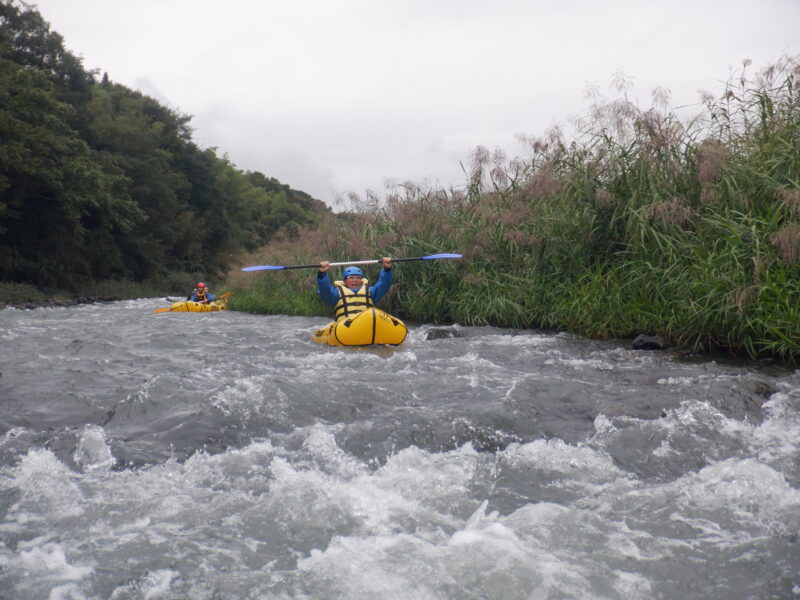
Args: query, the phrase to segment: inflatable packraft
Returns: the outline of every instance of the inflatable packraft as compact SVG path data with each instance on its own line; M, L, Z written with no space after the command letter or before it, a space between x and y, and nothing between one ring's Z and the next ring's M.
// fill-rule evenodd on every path
M318 343L326 343L332 346L364 346L378 344L398 345L403 342L407 334L407 327L402 321L377 308L371 307L351 317L347 317L330 323L313 333L312 340Z

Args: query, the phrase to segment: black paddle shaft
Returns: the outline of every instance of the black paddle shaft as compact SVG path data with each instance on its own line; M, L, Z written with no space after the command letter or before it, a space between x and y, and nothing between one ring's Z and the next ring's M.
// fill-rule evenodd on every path
M358 264L379 264L383 262L383 258L374 260L352 262L340 263L331 263L331 266L349 265ZM320 267L318 262L314 264L294 265L284 266L279 268L286 269L294 269ZM412 257L410 258L402 258L392 259L392 263L398 262L422 260L426 257Z

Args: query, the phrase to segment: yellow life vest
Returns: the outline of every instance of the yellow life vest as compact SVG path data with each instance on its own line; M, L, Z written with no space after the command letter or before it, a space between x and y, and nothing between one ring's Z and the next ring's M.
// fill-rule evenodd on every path
M369 308L375 306L369 291L367 278L362 278L362 285L358 290L354 291L349 288L340 280L335 281L333 284L337 289L339 293L339 299L334 308L334 317L336 321L352 316Z
M203 288L202 291L196 291L196 297L198 302L203 302L206 300L207 292L208 292L207 288Z

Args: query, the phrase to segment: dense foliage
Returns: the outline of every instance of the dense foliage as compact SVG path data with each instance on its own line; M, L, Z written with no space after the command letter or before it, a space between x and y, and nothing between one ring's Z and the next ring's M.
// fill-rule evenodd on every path
M163 106L151 98L83 69L82 62L64 48L63 40L34 9L14 0L0 0L0 281L32 284L40 289L83 291L100 281L123 280L156 282L191 281L190 273L201 273L204 279L223 273L237 254L259 248L279 231L291 233L296 227L310 225L329 209L320 201L260 173L239 171L212 149L202 149L192 142L189 118Z
M700 350L724 350L753 357L772 356L797 362L800 355L800 65L789 57L751 78L743 70L718 99L706 96L701 114L683 123L663 102L643 111L625 97L610 102L596 101L571 142L554 130L546 138L531 140L531 156L510 161L477 148L465 190L435 190L407 184L383 198L368 196L353 214L333 216L295 241L275 241L249 259L251 264L311 263L323 259L340 261L383 256L416 256L441 252L464 252L463 261L411 262L398 265L395 290L385 306L399 317L416 321L560 329L592 337L623 337L641 333L658 334L682 346ZM233 274L229 283L241 289L236 305L251 311L274 312L292 309L304 314L326 314L326 308L315 298L313 273L275 272L262 274ZM295 308L285 298L293 294Z

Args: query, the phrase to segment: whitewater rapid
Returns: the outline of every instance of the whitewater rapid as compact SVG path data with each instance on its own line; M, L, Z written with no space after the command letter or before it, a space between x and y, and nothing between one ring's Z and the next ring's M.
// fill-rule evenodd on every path
M2 599L464 599L736 599L800 598L800 373L773 365L631 350L626 341L597 342L563 334L489 328L411 324L408 340L398 348L335 348L314 344L309 336L326 319L251 315L234 312L153 314L166 301L154 299L58 308L0 310L0 594Z

